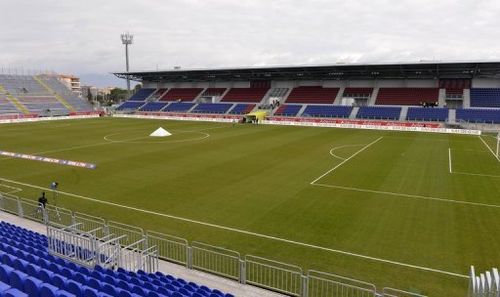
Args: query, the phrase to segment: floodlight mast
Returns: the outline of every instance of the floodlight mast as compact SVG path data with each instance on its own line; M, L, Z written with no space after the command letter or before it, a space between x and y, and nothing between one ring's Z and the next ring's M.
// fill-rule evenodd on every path
M126 71L129 72L129 59L128 46L132 44L133 44L133 35L128 33L122 34L121 33L121 38L122 44L126 45L125 46L126 66ZM129 77L127 75L127 88L129 98L131 96L130 81Z

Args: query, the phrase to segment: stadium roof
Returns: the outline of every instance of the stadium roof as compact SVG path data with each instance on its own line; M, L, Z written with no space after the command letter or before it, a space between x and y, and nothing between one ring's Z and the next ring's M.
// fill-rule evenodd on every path
M350 64L316 65L280 66L271 66L236 68L196 69L177 69L162 71L118 72L113 74L120 78L129 78L136 81L167 82L200 82L225 81L285 80L348 80L371 79L421 79L456 78L460 79L483 78L500 78L500 62L419 62L414 63L370 64Z

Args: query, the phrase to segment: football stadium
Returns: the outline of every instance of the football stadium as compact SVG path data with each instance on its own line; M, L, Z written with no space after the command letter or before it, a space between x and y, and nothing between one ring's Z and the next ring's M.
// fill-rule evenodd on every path
M0 73L0 296L74 296L221 297L250 296L345 297L500 296L500 238L500 62L484 61L386 63L334 63L311 65L185 68L162 70L112 72L115 77L137 85L128 98L113 108L97 108L73 91L52 73Z

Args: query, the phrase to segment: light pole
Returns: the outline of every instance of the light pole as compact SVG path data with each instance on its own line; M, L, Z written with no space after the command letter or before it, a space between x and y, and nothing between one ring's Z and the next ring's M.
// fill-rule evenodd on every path
M126 45L125 46L126 64L126 71L129 72L129 61L128 46L132 44L133 42L133 35L132 35L127 32L128 33L122 34L121 33L121 38L122 44ZM129 98L131 96L130 81L129 77L127 75L127 86L128 94Z

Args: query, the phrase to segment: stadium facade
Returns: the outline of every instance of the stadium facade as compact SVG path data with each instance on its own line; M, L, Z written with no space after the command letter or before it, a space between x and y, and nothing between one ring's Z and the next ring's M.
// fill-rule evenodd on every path
M312 117L331 118L371 119L405 121L432 121L447 123L483 123L496 124L500 122L500 62L422 62L401 64L348 64L304 66L260 67L204 69L177 69L165 71L150 71L115 73L116 76L142 82L144 88L117 109L126 112L169 112L219 114L243 114L258 110L267 110L267 117L278 116L308 118Z

